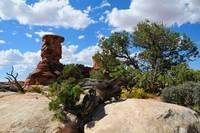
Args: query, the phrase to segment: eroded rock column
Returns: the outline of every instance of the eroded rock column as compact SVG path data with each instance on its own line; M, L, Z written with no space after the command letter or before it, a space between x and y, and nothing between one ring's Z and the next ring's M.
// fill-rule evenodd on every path
M25 81L25 85L24 83L25 88L29 87L31 85L48 85L54 80L58 77L63 69L63 63L62 65L59 61L62 57L62 48L61 44L64 40L64 38L60 36L54 35L44 35L42 39L43 43L41 50L41 57L42 59L38 64L35 70L29 75Z

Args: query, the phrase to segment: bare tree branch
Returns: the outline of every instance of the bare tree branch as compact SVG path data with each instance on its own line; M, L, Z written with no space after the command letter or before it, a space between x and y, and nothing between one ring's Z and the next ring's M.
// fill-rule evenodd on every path
M12 65L12 69L10 73L6 73L7 75L6 80L7 78L8 82L11 86L15 86L18 92L23 93L25 93L24 89L21 84L17 81L18 74L17 72L14 76L14 68Z

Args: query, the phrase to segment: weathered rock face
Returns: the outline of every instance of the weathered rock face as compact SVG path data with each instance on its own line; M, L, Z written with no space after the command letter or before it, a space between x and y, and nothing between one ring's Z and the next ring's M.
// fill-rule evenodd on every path
M85 133L200 133L200 116L195 112L187 108L180 106L172 104L164 103L152 100L131 99L125 101L114 103L99 107L97 111L93 117L93 121L85 125Z
M63 66L59 61L61 58L62 53L61 44L64 40L64 38L60 36L54 35L46 35L42 37L43 43L41 50L41 57L42 59L37 66L37 67L27 78L24 85L25 87L26 88L30 86L31 85L47 85L51 83L55 78L57 78L63 69Z
M85 133L200 133L200 116L195 112L187 108L177 105L164 103L152 100L131 99L129 100L123 101L109 104L99 107L93 117L93 121L85 125ZM58 132L67 133L74 133L73 129L65 127L65 129L63 124L57 121L52 121L53 114L54 113L48 110L48 105L49 101L46 97L36 93L27 93L23 95L21 94L6 92L0 92L0 133L60 133Z
M1 92L0 95L0 133L57 133L63 125L59 122L50 120L53 118L53 112L48 111L48 104L49 100L45 97L39 94L35 93L27 93L24 95L19 94L15 93Z

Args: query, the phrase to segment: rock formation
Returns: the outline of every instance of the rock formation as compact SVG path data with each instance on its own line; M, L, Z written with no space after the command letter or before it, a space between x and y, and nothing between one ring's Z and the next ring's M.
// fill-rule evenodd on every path
M96 111L93 116L93 121L92 121L85 125L85 133L200 133L200 116L195 112L190 109L180 106L174 104L170 104L156 101L154 100L130 99L128 100L116 102L102 106L98 107ZM64 126L63 124L57 121L52 121L53 115L54 113L48 110L49 99L44 96L40 94L34 93L27 93L23 95L19 95L18 93L4 92L0 92L0 133L58 133L60 130L64 133L74 133L70 127L63 128Z
M25 88L29 87L31 85L49 85L52 81L58 77L63 69L63 65L58 61L61 59L62 55L61 43L64 41L64 38L60 36L54 35L46 35L42 37L43 44L41 50L41 56L42 60L39 63L36 68L27 78L24 85Z
M128 99L128 100L100 106L94 114L91 122L85 125L85 133L200 133L200 116L196 112L182 106L157 101L148 99L149 100L137 99Z
M58 132L60 127L62 127L62 123L61 123L57 121L52 121L53 116L53 112L49 111L48 108L48 104L49 100L45 97L39 94L35 93L27 93L23 95L20 95L16 93L6 92L0 92L0 114L1 112L0 119L0 133L56 133Z

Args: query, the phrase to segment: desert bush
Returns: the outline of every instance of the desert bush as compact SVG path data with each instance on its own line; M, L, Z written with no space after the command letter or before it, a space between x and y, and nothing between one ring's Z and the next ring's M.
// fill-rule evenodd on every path
M200 105L200 83L194 82L187 82L181 85L175 86L174 86L166 88L162 91L161 98L162 100L166 102L173 103L185 106L198 110L198 109Z
M81 69L80 70L79 65L73 64L67 64L69 65L65 65L63 70L61 74L58 79L58 80L62 80L60 81L71 78L72 76L75 80L80 79L84 76L83 75Z
M54 83L50 86L50 92L52 100L51 101L49 104L49 109L55 112L54 116L55 118L60 120L64 122L68 121L67 114L65 114L65 112L66 110L71 113L77 111L78 107L77 108L76 103L79 99L80 95L82 91L81 87L79 85L71 84L70 84L66 81L64 81L60 83L60 84L56 82Z
M49 109L55 112L54 117L55 118L60 120L61 121L65 122L69 121L69 118L67 116L66 111L69 113L75 114L78 110L78 106L76 104L77 101L79 101L79 98L82 91L82 89L78 84L83 77L84 77L82 73L81 69L78 65L72 64L70 64L65 66L63 71L61 75L58 79L58 80L51 84L50 87L49 92L49 96L51 99L51 101L49 103Z
M145 89L139 88L135 88L137 89L133 89L127 90L128 89L123 89L121 95L122 98L135 98L142 99L147 98L147 93L143 90Z
M135 79L135 72L136 70L129 66L121 64L121 65L116 66L110 74L110 77L113 79L122 79L126 81L123 86L127 87L128 88L133 88L135 85L136 84Z
M102 68L98 70L91 70L90 74L90 78L94 79L103 80L104 78L103 69Z
M42 93L42 88L38 86L33 86L29 88L28 87L27 92L29 92Z
M136 71L135 69L134 74L137 85L136 83L136 87L143 88L144 88L146 92L155 93L159 92L160 94L160 91L167 87L179 85L189 81L193 81L197 82L200 81L200 72L195 70L190 69L188 65L184 63L173 66L172 65L171 69L166 72L167 73L157 74L152 80L152 73L147 71L142 72L140 71Z

